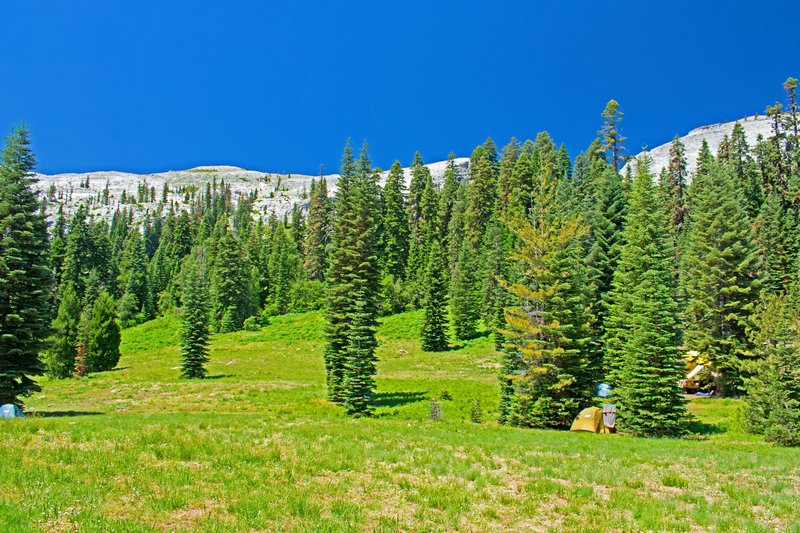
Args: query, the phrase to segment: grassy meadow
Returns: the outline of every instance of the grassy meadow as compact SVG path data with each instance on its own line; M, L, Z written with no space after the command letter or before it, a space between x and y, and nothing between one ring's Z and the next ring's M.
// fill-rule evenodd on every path
M194 381L179 379L178 318L171 315L125 331L119 368L80 380L40 380L44 392L28 400L29 418L0 422L3 461L0 465L0 532L44 531L129 532L178 531L800 531L800 451L774 447L743 431L738 400L693 400L690 406L696 418L690 438L674 440L508 428L496 425L498 355L485 335L445 353L423 353L416 338L422 314L411 312L383 319L379 335L376 417L352 420L325 399L322 353L323 318L318 312L277 317L261 331L216 335L211 349L210 380ZM429 401L445 393L453 399L440 400L443 418L437 422L429 420ZM478 405L481 423L472 422Z

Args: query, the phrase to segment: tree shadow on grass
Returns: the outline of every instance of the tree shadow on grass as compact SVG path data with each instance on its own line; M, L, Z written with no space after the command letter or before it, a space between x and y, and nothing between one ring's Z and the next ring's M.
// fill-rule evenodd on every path
M213 380L231 377L234 375L230 374L217 374L213 375L209 375L202 379L209 380Z
M690 436L705 436L725 433L726 429L718 424L711 424L697 420L693 420L689 423L688 430Z
M87 411L31 411L25 413L26 417L57 418L82 416L99 415L105 414L101 412Z
M397 407L412 403L423 401L429 399L429 391L422 391L420 392L390 392L378 393L373 397L372 404L375 407Z

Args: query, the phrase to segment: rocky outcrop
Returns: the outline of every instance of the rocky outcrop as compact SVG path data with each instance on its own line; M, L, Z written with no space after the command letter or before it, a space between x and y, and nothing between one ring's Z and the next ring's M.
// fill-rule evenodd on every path
M178 209L187 204L186 195L194 191L205 190L206 184L215 182L230 185L234 198L257 191L255 210L259 215L266 216L274 212L280 217L292 210L295 203L305 210L308 204L307 193L313 180L319 176L269 173L228 166L203 166L187 170L139 174L110 171L50 175L38 174L36 187L48 200L47 210L49 215L54 215L62 204L65 213L69 218L81 203L87 204L90 198L95 198L89 212L96 219L110 220L117 208L126 207L133 212L134 221L141 219L147 211L155 212L162 197L163 188L166 183L169 189L168 202L174 201ZM435 182L442 182L447 164L446 160L427 165ZM138 198L140 186L148 191L147 201L120 204L124 190L126 198ZM336 194L339 174L325 175L330 195ZM457 158L456 163L464 177L468 174L469 158ZM108 205L98 199L102 199L108 187ZM410 169L404 168L406 182L410 181ZM384 172L381 179L385 181L388 172ZM154 190L155 202L150 194ZM83 186L88 178L88 188Z
M689 170L691 175L696 167L697 157L704 139L707 141L712 152L716 154L720 144L725 136L730 136L734 126L737 122L742 124L748 144L752 147L758 142L759 135L766 139L772 134L770 118L763 115L757 115L750 117L746 117L734 122L729 122L704 126L694 129L680 138L686 149L686 158ZM657 176L668 165L671 141L646 151L652 160L651 169ZM626 171L629 163L622 169L623 175Z

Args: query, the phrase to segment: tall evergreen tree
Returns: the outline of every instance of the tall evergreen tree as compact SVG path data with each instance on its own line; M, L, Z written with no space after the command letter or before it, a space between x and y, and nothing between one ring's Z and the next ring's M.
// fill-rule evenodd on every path
M329 239L330 222L329 215L330 210L326 179L321 175L319 180L312 192L309 207L309 212L307 224L306 252L305 267L310 280L324 280L327 264L327 247Z
M579 410L590 399L593 385L587 372L586 351L589 339L589 317L587 313L587 285L581 258L581 241L585 228L577 216L565 217L555 215L554 201L558 183L556 175L540 169L535 178L531 217L510 222L519 243L510 256L518 269L517 283L503 282L515 299L515 304L505 310L506 328L503 332L509 344L504 360L503 372L516 372L501 376L502 393L501 405L505 419L516 425L532 427L568 427Z
M603 142L602 149L611 152L611 163L615 171L619 171L620 162L623 161L622 153L624 150L622 143L627 139L619 134L619 124L624 114L620 111L618 102L612 99L607 104L601 116L605 119L603 128L597 132L602 136Z
M43 374L44 366L38 356L49 333L51 302L51 275L48 240L45 220L40 212L36 193L33 189L35 158L30 146L29 133L24 125L14 129L5 141L0 164L0 404L12 403L19 406L23 405L23 398L41 390L32 377Z
M333 247L328 274L328 302L325 358L329 399L344 404L349 414L356 416L368 415L371 411L370 401L374 387L378 284L378 261L375 253L378 243L376 216L380 208L376 171L372 170L365 142L357 165L352 156L352 150L348 139L343 158L333 236Z
M396 281L405 278L405 270L409 252L409 217L405 203L404 195L405 189L403 171L399 161L395 161L390 170L384 189L383 199L384 227L382 234L382 256L384 269Z
M212 278L211 293L213 297L212 316L212 323L218 332L229 332L241 329L245 319L252 315L250 287L250 273L251 267L249 260L238 239L228 232L219 240Z
M761 283L759 273L761 266L749 218L746 212L742 191L734 187L729 175L713 164L710 175L705 176L694 205L692 228L684 260L684 271L687 302L686 313L685 344L689 349L698 351L707 356L720 375L720 392L735 393L741 384L740 360L750 349L746 334L747 319L757 298Z
M68 378L74 374L75 364L75 358L78 352L76 346L80 338L79 325L81 312L79 300L71 282L67 282L60 292L60 301L57 316L52 325L53 333L48 349L44 356L48 376L55 378Z
M767 296L761 303L751 317L750 340L758 356L746 364L745 371L750 377L745 380L747 406L746 417L752 431L765 434L765 440L783 445L800 446L800 327L798 297L796 291L790 294L775 294Z
M448 324L447 313L447 299L448 291L446 283L446 265L441 247L438 240L434 240L431 247L424 284L425 294L422 302L424 310L423 322L421 330L421 342L423 350L436 352L446 350L448 346L447 333Z
M450 311L455 337L460 340L467 340L472 338L476 335L480 316L480 296L475 256L465 238L461 245L452 278L450 304Z
M89 371L94 372L112 370L120 360L120 351L121 335L120 328L117 322L117 315L113 299L108 292L102 291L94 302L91 313L91 317L87 330L87 359L86 363Z
M207 295L201 263L195 266L190 274L184 289L183 301L184 309L182 321L181 340L182 353L181 377L188 379L201 379L207 376L206 364L209 360L208 353L209 336Z
M671 252L664 218L659 208L649 169L649 161L646 156L638 161L629 211L624 232L625 243L622 248L619 265L614 278L606 341L609 381L620 400L619 426L633 435L658 436L674 436L682 434L686 430L687 415L677 383L680 376L680 358L677 348L677 305L674 292L674 280L671 268Z

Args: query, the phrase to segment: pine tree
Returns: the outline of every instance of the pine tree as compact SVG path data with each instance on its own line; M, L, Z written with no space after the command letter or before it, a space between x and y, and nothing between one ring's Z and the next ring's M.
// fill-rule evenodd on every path
M0 164L0 404L12 403L19 406L23 405L22 398L41 390L31 377L43 374L44 366L38 356L50 331L49 327L51 303L51 273L46 223L39 210L37 194L33 191L35 159L30 147L29 132L23 125L13 130L5 141Z
M320 179L314 188L311 195L307 225L305 269L310 280L324 280L327 265L327 255L326 248L328 243L330 226L329 211L330 212L327 185L324 176L320 175Z
M734 188L730 177L717 166L713 164L710 174L703 177L703 185L695 199L689 243L684 258L685 291L687 296L685 339L686 347L706 355L720 376L719 388L721 393L734 393L741 384L740 359L750 349L746 334L747 319L757 298L761 283L759 273L761 266L749 218L746 213L742 191Z
M184 306L182 322L181 341L182 352L181 377L188 379L201 379L207 376L205 365L209 360L208 353L209 338L207 297L201 260L200 265L194 267L187 281L182 299Z
M751 376L745 380L747 406L746 417L753 432L765 434L765 440L782 445L800 446L800 319L800 309L797 292L789 294L774 294L766 297L751 318L750 341L755 348L757 357L745 365L745 372Z
M377 246L376 215L379 211L377 177L371 166L365 141L361 151L352 198L353 216L349 250L352 260L348 275L354 299L346 348L347 352L344 375L345 405L349 414L357 416L368 415L372 410L370 403L374 387L375 359L377 321L378 265L375 250Z
M374 387L378 286L378 261L375 253L378 243L376 216L380 208L376 172L372 169L365 142L357 165L353 158L349 139L343 157L328 274L328 301L325 358L329 399L344 404L349 414L356 416L368 415L371 411L370 402Z
M764 289L767 293L776 294L783 292L798 283L798 241L797 224L793 210L784 208L783 203L775 192L769 194L762 206L761 213L757 221L759 237L761 248L761 254L764 258Z
M480 302L479 285L477 281L477 271L475 258L468 243L465 239L461 246L452 279L450 303L452 324L455 337L460 340L467 340L475 337L480 317Z
M91 317L87 330L87 349L88 357L86 362L89 372L107 371L114 368L119 363L121 335L120 328L117 322L117 317L114 300L108 292L103 291L94 302L91 313Z
M596 381L603 378L603 341L606 331L606 319L608 315L608 295L612 289L614 274L617 268L623 240L623 226L627 211L627 199L623 188L622 177L609 166L604 163L605 169L598 178L596 203L588 216L590 228L587 245L588 250L585 260L587 275L595 300L591 308L593 333L589 356L590 371Z
M390 170L384 189L383 199L384 227L381 246L383 252L382 257L384 270L396 281L404 279L406 264L409 253L409 218L404 197L404 175L399 161L395 161Z
M423 350L435 352L446 350L448 346L447 333L448 322L447 317L447 295L448 291L446 283L446 265L440 244L438 240L434 240L430 250L424 286L425 294L422 302L424 310L423 322L421 330L421 342Z
M438 212L439 216L439 238L442 250L446 252L449 248L449 228L457 198L459 186L462 180L460 171L455 161L455 155L452 151L448 156L447 165L444 174L444 180L439 198Z
M568 427L579 410L590 399L593 385L587 372L586 352L589 339L589 317L586 311L588 301L587 286L582 261L581 239L586 231L578 216L556 216L554 201L558 183L555 174L540 167L533 189L531 217L510 222L518 244L510 256L517 270L517 283L503 282L515 299L515 304L505 310L506 328L502 331L508 340L503 372L515 372L501 376L501 404L504 419L516 425L531 427Z
M619 111L619 105L616 101L612 99L607 104L602 114L605 121L603 128L597 132L602 136L603 141L602 150L611 152L611 163L615 171L619 170L620 162L623 161L622 153L624 150L622 143L627 139L619 134L619 124L624 114Z
M671 254L664 217L659 208L649 169L649 160L645 156L638 160L631 201L624 231L624 241L611 295L606 340L608 381L618 396L620 404L619 426L630 434L648 436L677 436L686 430L687 416L677 383L680 376L680 358L677 348L677 306L674 293L674 280L671 270Z
M239 240L230 233L226 233L218 242L218 247L214 263L211 287L211 293L213 297L212 316L212 323L218 332L227 332L239 330L243 326L244 320L252 314L250 287L250 273L251 267L248 256L244 251Z
M467 191L468 203L465 215L465 231L466 237L474 253L478 253L487 226L492 219L495 209L497 193L497 181L493 163L487 156L483 147L477 147L472 155L470 165L469 183Z
M50 340L50 345L45 355L45 362L48 375L53 378L68 378L74 374L75 360L77 353L76 345L80 338L79 325L81 312L79 300L72 284L69 281L61 291L57 317L52 325L54 335Z
M147 272L147 261L143 241L138 231L134 231L127 247L128 263L128 275L124 294L118 305L120 320L126 325L131 325L149 320L153 315L153 306L152 297L149 287Z

